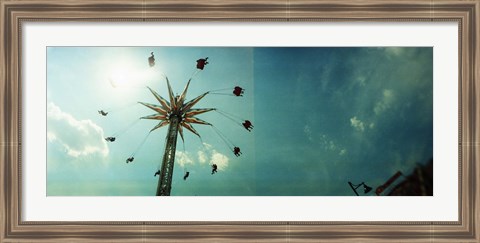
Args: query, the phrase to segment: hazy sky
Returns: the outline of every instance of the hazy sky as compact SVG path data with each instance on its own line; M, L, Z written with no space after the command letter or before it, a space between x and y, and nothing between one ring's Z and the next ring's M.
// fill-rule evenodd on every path
M201 139L185 129L185 143L178 139L171 195L228 196L258 195L313 196L354 195L347 182L358 184L363 182L375 188L382 184L396 172L410 173L417 163L424 163L433 156L433 49L429 47L419 48L263 48L91 47L48 47L47 55L47 195L54 195L136 195L155 196L158 178L153 175L159 168L163 154L167 126L147 134L159 121L138 119L155 113L137 102L159 104L146 87L150 87L162 96L168 98L164 74L169 78L174 93L181 93L189 78L194 75L187 96L188 101L207 91L212 91L193 108L217 108L220 112L214 111L197 116L215 126L193 125L200 134ZM243 155L236 157L216 130L241 149ZM209 56L209 63L204 70L195 74L195 60ZM237 84L246 90L243 97L232 96L231 92ZM238 123L246 119L252 121L254 128L250 133ZM153 50L157 64L150 69L147 60ZM211 175L211 163L219 165L219 173ZM117 140L109 144L103 139L108 136L116 136ZM125 160L133 155L136 159L128 165ZM97 111L102 109L110 113L102 117ZM190 171L189 179L183 180L184 171Z

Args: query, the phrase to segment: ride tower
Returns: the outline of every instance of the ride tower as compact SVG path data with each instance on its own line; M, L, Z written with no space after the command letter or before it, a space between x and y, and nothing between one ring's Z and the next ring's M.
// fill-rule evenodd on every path
M156 192L156 196L168 196L170 195L174 164L177 139L179 121L182 118L175 114L170 115L170 123L167 134L166 138L166 142L164 154L162 161L161 172Z
M161 120L150 132L164 126L169 125L165 143L165 149L162 161L156 196L169 196L171 191L171 185L174 167L177 138L179 133L183 142L183 134L183 128L185 128L196 135L200 137L199 133L195 130L191 124L213 125L196 117L196 115L215 110L214 108L209 108L193 109L191 108L210 92L207 92L185 103L185 99L191 79L188 81L184 90L180 96L174 96L168 78L166 78L170 102L165 99L149 87L147 87L161 105L157 105L141 102L139 103L155 111L157 113L140 118L144 119Z

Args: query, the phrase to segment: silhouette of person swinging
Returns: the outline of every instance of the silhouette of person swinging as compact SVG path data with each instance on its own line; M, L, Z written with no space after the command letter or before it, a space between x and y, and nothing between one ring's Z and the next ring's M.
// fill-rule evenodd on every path
M203 59L199 59L195 62L197 62L196 68L202 70L204 69L205 65L209 64L208 63L208 57L207 57Z
M105 140L109 142L114 142L116 138L114 137L106 137Z
M135 157L129 157L126 161L126 163L133 162L134 158Z
M236 86L235 85L233 92L234 95L237 96L243 96L244 90L245 89L240 88L242 87Z
M246 128L244 129L246 129L250 132L251 130L249 129L253 129L253 125L252 124L249 120L244 120L246 121L241 124Z
M154 175L155 178L157 175L160 175L160 170L158 170Z
M153 52L151 52L151 56L148 58L149 66L152 67L155 65L155 60Z
M103 116L107 116L108 112L106 112L102 110L101 110L97 112Z
M188 178L189 174L189 172L187 171L184 176L183 179L186 180Z
M217 173L217 166L218 165L214 164L212 166L212 173L211 174Z
M235 156L239 157L242 153L240 152L240 148L238 147L234 147L233 151L235 155Z

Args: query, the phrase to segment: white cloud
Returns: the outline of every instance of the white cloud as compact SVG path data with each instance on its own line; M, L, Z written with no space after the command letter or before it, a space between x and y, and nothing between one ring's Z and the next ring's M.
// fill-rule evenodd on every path
M355 128L358 132L359 131L363 132L365 129L364 123L355 116L354 117L350 119L351 126Z
M218 170L225 170L228 166L229 162L229 158L225 155L216 151L211 144L203 143L205 150L203 151L205 156L205 158L210 158L209 163L212 164L216 164L218 168Z
M365 86L366 84L366 78L362 76L360 77L359 78L358 76L357 81L360 86Z
M328 151L337 152L341 155L345 154L347 151L344 147L336 143L327 136L328 135L322 134L323 135L319 136L319 143L323 148L324 149Z
M175 158L177 163L183 168L187 165L190 164L194 164L194 162L192 158L191 157L188 152L176 151L176 155Z
M229 158L226 156L214 150L212 151L211 160L211 164L215 164L218 166L218 170L225 170L229 163Z
M203 164L207 162L210 164L217 164L218 170L224 170L228 167L229 163L229 158L225 155L216 151L211 144L203 143L203 150L201 150L197 151L197 155L198 163ZM182 157L178 159L179 163L181 163L182 166L186 164L192 164L196 163L194 161L188 153L184 153L176 151L178 152L177 157L179 156Z
M312 142L313 140L311 129L309 125L305 125L304 128L304 132L308 140Z
M47 138L50 143L58 143L64 150L68 156L76 158L93 155L103 157L105 157L110 153L104 137L103 129L90 120L77 120L71 115L63 111L51 101L47 106Z
M213 146L207 143L202 143L206 150L208 150L212 149Z
M207 158L208 159L205 152L203 151L198 151L197 154L198 154L198 158L199 162L203 164L203 163L207 162Z
M375 114L378 115L382 113L384 111L390 108L395 99L395 95L393 91L388 89L384 89L386 90L383 90L383 94L381 100L376 103L374 109Z
M336 148L336 146L333 141L330 141L328 144L328 148L331 150L335 150Z

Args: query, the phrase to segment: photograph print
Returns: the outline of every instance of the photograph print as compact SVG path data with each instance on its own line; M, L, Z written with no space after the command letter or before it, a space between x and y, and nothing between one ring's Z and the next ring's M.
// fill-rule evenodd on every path
M97 47L51 46L47 49L47 196L377 196L433 196L433 47L163 47L159 46L137 47Z

